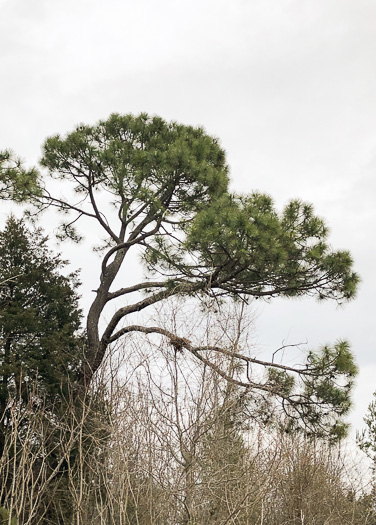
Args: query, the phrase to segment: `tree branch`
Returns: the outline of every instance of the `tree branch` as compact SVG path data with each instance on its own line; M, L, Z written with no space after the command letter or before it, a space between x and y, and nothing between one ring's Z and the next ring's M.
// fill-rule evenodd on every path
M204 351L213 351L232 358L234 357L251 364L257 364L265 367L275 368L301 375L306 375L310 376L315 375L307 368L297 368L262 360L246 356L237 352L232 351L216 346L204 345L206 346L193 346L190 340L176 336L176 335L166 329L158 327L147 327L140 325L131 325L121 329L112 336L109 342L111 343L115 341L125 334L133 332L138 332L146 334L157 334L162 335L168 338L174 348L180 351L185 348L201 360L207 364L211 362L198 353ZM247 386L249 383L242 383L243 386ZM286 347L296 346L298 345L286 345Z
M132 286L126 288L122 288L114 292L108 294L107 302L118 297L125 295L145 289L160 288L166 288L168 281L163 281L159 282L145 282Z

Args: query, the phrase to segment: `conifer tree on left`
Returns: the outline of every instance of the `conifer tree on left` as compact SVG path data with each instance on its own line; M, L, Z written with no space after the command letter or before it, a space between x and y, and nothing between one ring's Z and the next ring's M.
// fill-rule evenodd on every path
M35 396L35 401L43 397L43 402L52 406L65 395L70 381L74 379L79 366L82 343L79 334L81 315L75 290L78 283L76 274L62 275L61 271L66 263L55 254L51 253L47 246L47 240L39 229L33 232L27 229L23 221L11 216L7 221L4 229L0 233L0 439L0 445L3 445L5 433L11 424L11 409L16 399L21 411L24 404L30 401L30 395Z

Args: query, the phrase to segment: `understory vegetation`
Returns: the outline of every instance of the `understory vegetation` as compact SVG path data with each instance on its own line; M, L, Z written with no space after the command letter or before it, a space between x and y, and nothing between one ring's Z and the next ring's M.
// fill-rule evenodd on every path
M13 423L5 429L5 442L0 462L1 498L6 523L41 524L197 525L242 524L279 525L286 524L376 524L371 472L341 446L291 428L287 416L270 393L261 397L254 392L245 393L242 389L159 338L151 341L141 336L132 336L127 342L127 358L121 346L112 349L88 390L78 397L73 384L65 386L65 397L51 404L34 380L27 388L27 403L13 391L7 400ZM243 304L229 311L224 304L221 310L204 318L191 311L189 326L195 334L214 345L221 341L235 352L250 344L249 337L252 333L252 315ZM161 322L183 329L189 312L178 302L163 313L154 313ZM213 355L217 364L235 379L239 372L231 361Z

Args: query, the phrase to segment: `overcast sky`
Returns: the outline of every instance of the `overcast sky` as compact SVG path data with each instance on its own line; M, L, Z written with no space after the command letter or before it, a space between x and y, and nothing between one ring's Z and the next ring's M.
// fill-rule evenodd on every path
M362 282L357 299L343 309L309 300L290 302L277 300L258 309L257 338L260 348L276 348L285 338L291 343L307 340L312 347L346 337L350 341L360 369L352 419L355 427L360 428L363 415L376 387L375 309L376 167L376 3L372 0L230 0L49 0L0 0L0 148L11 147L31 165L38 159L42 142L48 135L70 131L79 122L92 124L113 112L134 113L144 111L187 124L203 125L210 134L218 136L227 153L231 169L232 189L241 193L257 189L271 194L279 208L294 196L313 203L317 212L326 219L331 230L331 242L334 248L351 250ZM84 252L73 253L71 246L68 251L75 265L84 266ZM6 210L2 208L0 222L4 222ZM94 284L86 282L84 293Z

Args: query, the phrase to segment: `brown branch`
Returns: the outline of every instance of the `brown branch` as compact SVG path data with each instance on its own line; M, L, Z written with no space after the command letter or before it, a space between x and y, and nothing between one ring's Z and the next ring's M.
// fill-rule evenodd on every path
M91 204L95 214L95 216L97 220L103 228L109 235L114 241L119 242L120 239L118 237L112 230L109 226L103 219L99 210L96 203L93 191L93 187L91 182L88 177L88 188L87 188Z
M115 246L110 249L107 253L103 259L102 264L102 275L107 267L108 260L112 255L120 250L127 250L133 245L142 243L145 239L155 234L158 230L160 225L160 220L155 227L150 231L145 233L139 237L132 238L134 233L133 231L128 240L128 241L119 243ZM135 232L138 229L136 228Z
M203 289L204 285L201 283L193 283L181 282L173 288L167 289L156 293L132 305L121 308L114 314L107 327L102 337L102 344L105 345L119 338L122 334L120 329L116 334L112 335L121 319L132 313L138 312L160 301L181 293L192 293Z
M312 375L309 370L290 367L283 365L260 360L246 356L237 352L230 351L216 346L200 346L196 347L192 345L190 340L179 337L175 334L165 329L158 327L145 327L141 325L131 325L121 329L111 337L109 342L114 342L122 336L128 333L134 332L138 332L146 334L158 334L167 337L176 351L181 351L185 348L202 362L217 372L220 376L237 385L248 388L257 388L272 393L276 393L274 388L264 384L255 383L251 381L247 383L237 380L227 374L219 367L203 356L200 352L205 351L214 351L230 357L234 357L251 364L258 364L267 367L275 368L301 375Z
M161 281L163 282L148 282L140 283L136 285L125 288L118 289L117 291L108 294L108 298L107 300L109 301L115 298L145 289L160 288L166 287L167 286L167 282L165 281Z

